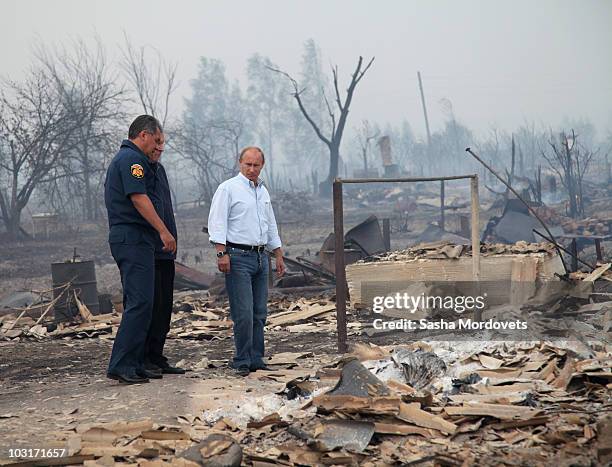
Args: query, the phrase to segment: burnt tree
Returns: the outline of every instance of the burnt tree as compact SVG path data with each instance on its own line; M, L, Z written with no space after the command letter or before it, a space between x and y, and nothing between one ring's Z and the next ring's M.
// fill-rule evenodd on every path
M41 45L35 51L35 55L41 65L53 80L59 96L70 115L79 117L82 124L78 126L70 153L59 162L69 183L53 184L49 193L49 199L58 198L60 207L66 207L67 198L77 202L76 206L85 220L94 220L101 216L101 191L107 156L115 148L118 123L125 118L123 110L126 98L124 88L117 84L118 78L108 63L105 51L100 41L96 43L97 47L90 47L81 39L73 41L71 49L49 49Z
M559 140L560 144L557 144L552 137L548 143L552 151L552 155L547 154L544 150L541 151L542 156L548 163L551 169L556 172L568 194L569 202L569 216L573 218L577 218L585 215L582 193L583 178L593 158L600 150L592 151L583 147L577 141L578 137L572 129L571 136L566 135L564 132L560 133Z
M4 82L4 89L0 97L0 213L9 237L14 239L28 235L21 227L21 215L35 190L45 183L58 176L55 172L59 159L68 152L75 132L81 123L80 116L71 114L65 106L52 77L41 68L33 68L24 83Z
M165 128L169 114L169 107L172 94L176 91L178 84L176 80L177 64L167 62L158 50L151 48L152 57L145 46L137 48L130 42L128 35L124 34L125 45L122 51L122 58L120 64L144 113L155 116Z
M331 196L332 184L338 173L338 169L340 153L340 146L350 107L356 87L375 60L373 56L364 67L363 57L360 56L343 100L339 88L337 65L332 68L334 98L335 106L340 115L337 117L333 106L323 93L331 125L327 134L322 131L320 123L315 122L304 105L301 95L306 89L300 89L298 82L287 73L278 69L270 68L270 70L283 74L290 80L293 87L293 95L303 116L308 122L320 140L328 147L330 158L329 170L327 178L319 184L319 194L325 196Z
M364 173L364 177L368 177L369 168L368 163L368 158L370 150L371 141L377 139L380 133L379 129L373 129L370 124L368 120L364 120L360 129L358 129L357 134L358 141L361 149L361 154L363 162Z

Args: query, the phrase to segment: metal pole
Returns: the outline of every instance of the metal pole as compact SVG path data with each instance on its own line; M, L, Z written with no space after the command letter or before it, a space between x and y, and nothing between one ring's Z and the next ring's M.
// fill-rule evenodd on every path
M471 179L471 240L473 264L473 277L476 282L480 279L480 249L479 226L479 203L478 180L477 176Z
M501 177L485 162L469 148L466 148L466 152L470 154L486 168L491 173L499 180L525 205L528 210L540 223L543 227L546 232L553 241L553 244L557 245L554 235L550 231L544 222L533 208L520 196L516 190ZM568 271L567 266L560 251L556 249L563 264L564 269L567 274Z
M428 151L431 146L431 137L429 124L424 93L420 71L417 71L417 74L422 103L426 128L427 137L428 145Z
M333 184L333 209L334 221L335 255L336 297L338 353L344 353L348 351L347 342L346 301L347 297L345 267L344 246L343 211L342 182L336 179Z
M478 177L476 176L470 180L471 198L471 236L473 280L477 285L479 296L480 294L480 245L479 222L479 191ZM482 310L477 309L474 316L476 321L482 321Z
M439 226L443 231L445 228L445 183L443 179L440 183L441 183L440 188L440 200L441 204L440 211L440 222Z
M576 261L588 267L592 270L594 270L598 267L582 260L570 250L558 244L555 240L548 237L543 234L536 229L532 229L532 231L550 243L554 245L557 249L562 251L568 254L571 258L575 258Z
M390 219L388 218L384 218L383 221L383 239L385 247L385 251L387 252L391 251L390 232Z
M338 178L343 184L350 183L379 183L412 182L426 182L430 181L453 180L458 180L472 178L476 175L474 173L469 175L446 176L438 177L415 177L393 178L356 178L348 179L344 178L342 179Z

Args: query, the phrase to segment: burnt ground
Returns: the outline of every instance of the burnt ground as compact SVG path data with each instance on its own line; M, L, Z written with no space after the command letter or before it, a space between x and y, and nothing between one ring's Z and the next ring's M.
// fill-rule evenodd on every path
M170 338L167 343L167 355L174 361L196 362L205 357L221 365L198 373L189 372L184 375L167 375L161 380L152 380L150 384L127 386L105 378L106 368L113 341L94 338L85 339L8 342L0 342L0 371L2 384L0 394L0 459L8 459L8 448L38 448L57 444L57 432L84 423L138 420L149 418L157 423L177 424L177 416L198 413L197 397L209 396L206 381L222 380L224 387L243 388L245 394L267 394L271 389L255 377L256 373L245 379L235 376L226 364L233 351L232 339L202 341ZM289 351L315 350L314 362L322 355L335 353L335 340L328 335L312 333L301 336L296 343L294 334L269 331L267 345L270 354Z
M34 448L57 443L57 433L83 423L150 418L158 423L177 424L177 416L198 413L202 396L211 396L214 404L215 392L208 383L223 384L246 393L268 394L272 389L254 375L246 379L236 378L226 364L233 351L231 339L205 341L180 339L170 339L167 344L168 354L173 361L198 361L205 357L218 363L220 367L181 376L169 376L146 385L124 386L104 377L112 342L106 338L0 342L0 459L6 459L8 448L29 447ZM0 242L0 299L18 290L41 290L51 287L50 264L72 258L74 247L83 260L95 260L99 292L118 292L119 275L108 248L106 226L102 223L82 225L76 230L41 239L10 243L6 241ZM333 226L331 203L326 202L307 216L298 218L279 215L286 252L294 256L317 251ZM204 209L178 213L177 220L179 231L179 260L191 267L208 272L214 271L215 264L208 242L208 236L200 231L207 220ZM372 213L382 217L392 217L392 248L402 248L430 222L437 219L436 209L417 210L410 213L411 223L409 232L398 232L403 219L396 217L391 206L387 213L375 207L351 207L344 212L345 231ZM309 363L315 367L321 357L336 355L336 335L328 333L293 334L277 331L267 333L269 353L304 350L315 352ZM452 223L452 216L448 213L447 222Z
M56 340L0 342L0 459L7 459L9 448L42 446L57 443L58 432L83 423L150 418L158 423L177 423L177 416L202 411L194 402L198 397L211 392L205 381L219 380L250 393L270 393L271 389L256 378L237 379L226 363L233 353L232 339L209 340L168 339L167 354L174 361L198 362L205 357L217 363L220 367L181 376L172 375L145 385L125 386L106 378L106 369L113 340L95 338ZM106 227L102 224L86 224L73 231L52 235L48 238L0 243L0 299L20 290L44 290L51 287L51 263L71 259L75 249L82 260L95 260L99 292L115 293L120 290L119 273L108 248ZM179 242L178 260L203 272L214 272L216 265L208 241L208 236L201 231L208 214L200 209L178 214ZM288 223L281 225L286 252L293 256L305 253L310 249L314 254L333 227L330 210L326 209L306 219L297 220L284 216ZM281 332L267 332L269 354L288 351L315 350L314 366L318 355L332 354L336 347L335 336L326 333L297 335ZM349 213L346 217L348 222L363 220L369 214Z

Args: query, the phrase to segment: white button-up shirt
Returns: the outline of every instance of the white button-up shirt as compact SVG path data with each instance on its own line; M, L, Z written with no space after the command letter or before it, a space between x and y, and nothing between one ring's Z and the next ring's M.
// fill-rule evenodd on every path
M220 184L213 197L208 218L208 229L210 241L214 243L224 244L228 241L239 244L250 245L266 245L270 251L281 247L281 243L269 193L259 179L257 186L240 172L238 175Z

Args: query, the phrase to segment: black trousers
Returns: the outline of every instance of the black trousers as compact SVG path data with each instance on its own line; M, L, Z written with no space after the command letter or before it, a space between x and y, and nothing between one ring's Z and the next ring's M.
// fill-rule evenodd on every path
M151 318L154 299L154 245L143 240L143 233L133 229L126 232L120 232L116 235L111 235L110 242L110 249L120 271L123 290L123 300L124 310L121 322L114 342L111 356L108 367L108 373L134 376L137 371L143 369L146 348L147 332L152 323Z
M145 350L145 362L154 364L160 367L164 367L168 366L168 360L163 354L164 346L170 327L171 316L173 304L173 291L175 272L175 265L174 260L155 259L155 275L154 302L151 320L147 335Z

